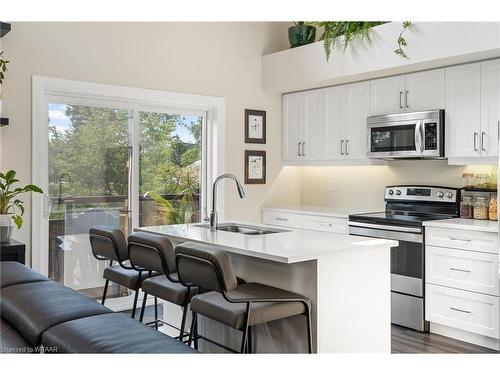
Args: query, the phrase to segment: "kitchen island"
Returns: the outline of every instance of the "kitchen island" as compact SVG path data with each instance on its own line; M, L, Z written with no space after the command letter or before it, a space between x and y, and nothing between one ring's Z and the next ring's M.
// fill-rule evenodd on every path
M167 236L174 244L191 241L215 245L228 252L232 260L237 275L247 281L259 282L299 293L309 298L312 303L313 337L314 352L322 353L349 352L391 352L390 274L390 248L397 245L397 241L377 239L299 229L288 230L258 226L279 231L275 233L253 235L220 231L211 231L199 224L183 224L177 225L143 227L135 229ZM299 316L255 327L255 349L256 353L271 352L306 352L307 346L305 320ZM239 333L207 319L201 319L199 327L203 334L237 348L240 340ZM212 345L206 344L201 351L217 351Z

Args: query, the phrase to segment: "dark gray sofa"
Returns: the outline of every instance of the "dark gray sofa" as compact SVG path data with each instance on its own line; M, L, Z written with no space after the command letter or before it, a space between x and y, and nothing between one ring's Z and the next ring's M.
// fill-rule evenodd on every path
M0 262L0 353L38 353L42 347L45 353L196 353L196 351L182 343L122 314L114 312L92 299L84 296L71 289L50 280L22 264L14 262Z

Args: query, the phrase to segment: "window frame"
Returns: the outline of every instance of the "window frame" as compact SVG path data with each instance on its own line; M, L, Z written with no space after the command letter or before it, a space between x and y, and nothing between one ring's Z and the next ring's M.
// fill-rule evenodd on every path
M129 124L129 131L133 148L132 178L133 184L128 189L135 187L138 191L131 191L132 229L138 226L138 212L139 204L138 179L139 157L138 153L139 131L138 125L139 119L138 112L142 110L175 113L204 115L203 125L205 133L203 138L202 153L205 158L202 170L202 216L206 216L211 200L209 189L216 177L224 170L225 98L119 86L38 76L32 76L32 182L41 187L44 191L48 191L48 104L55 101L61 103L87 105L128 109L132 115ZM48 275L48 199L40 194L33 194L31 210L32 214L31 243L37 245L31 247L31 266L44 275ZM224 200L221 199L218 209L223 219L224 213ZM224 195L224 187L221 185L219 194Z

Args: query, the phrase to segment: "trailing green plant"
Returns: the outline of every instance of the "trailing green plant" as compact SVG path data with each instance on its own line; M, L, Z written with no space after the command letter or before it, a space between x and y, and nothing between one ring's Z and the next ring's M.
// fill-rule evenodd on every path
M5 51L1 51L0 54L0 84L2 84L5 77L5 74L7 70L7 64L11 61L6 60L2 57L4 52Z
M373 27L387 23L387 21L344 21L340 22L326 21L317 21L308 23L324 29L321 38L319 39L323 41L327 60L328 61L337 41L339 37L343 36L343 50L345 51L351 42L356 39L366 39L370 42L370 34ZM403 48L407 45L403 33L410 27L411 22L406 20L403 24L403 29L397 40L398 44L398 49L393 51L403 57L407 57Z
M405 58L408 58L403 48L407 46L407 44L406 40L403 35L407 30L410 27L411 23L410 21L404 21L403 24L403 29L399 35L398 40L397 38L398 47L394 52Z
M8 170L5 174L0 172L0 214L11 214L11 216L18 229L22 227L23 221L22 217L25 211L24 202L17 198L18 195L23 193L30 192L43 193L42 189L35 185L31 184L21 187L14 188L13 185L20 181L15 178L16 174L15 170Z

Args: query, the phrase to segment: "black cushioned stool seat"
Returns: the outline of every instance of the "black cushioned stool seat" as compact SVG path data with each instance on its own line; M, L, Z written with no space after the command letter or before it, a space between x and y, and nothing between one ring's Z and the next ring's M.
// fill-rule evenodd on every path
M5 261L7 262L0 262L0 288L6 287L19 284L37 282L44 281L48 281L48 279L35 271L17 262Z
M48 347L56 353L197 353L194 349L162 333L120 313L108 314L93 316L66 322L49 329L42 335L42 345Z
M33 353L33 347L22 337L20 333L5 320L1 319L0 322L0 353L11 354L20 354Z
M53 281L46 281L14 285L1 289L0 310L2 319L6 320L17 329L30 345L35 346L40 344L41 336L44 331L56 325L67 321L95 315L112 313L112 311L88 297L81 295L73 290Z
M231 303L224 299L221 293L215 292L201 294L194 297L191 302L191 308L193 312L201 314L236 329L242 329L245 323L246 307L246 303ZM303 314L307 311L303 302L283 302L279 303L271 302L265 302L263 303L254 303L250 317L249 324L251 326L297 315ZM246 298L280 298L299 299L301 296L288 291L257 283L248 283L240 285L227 294L234 299Z

